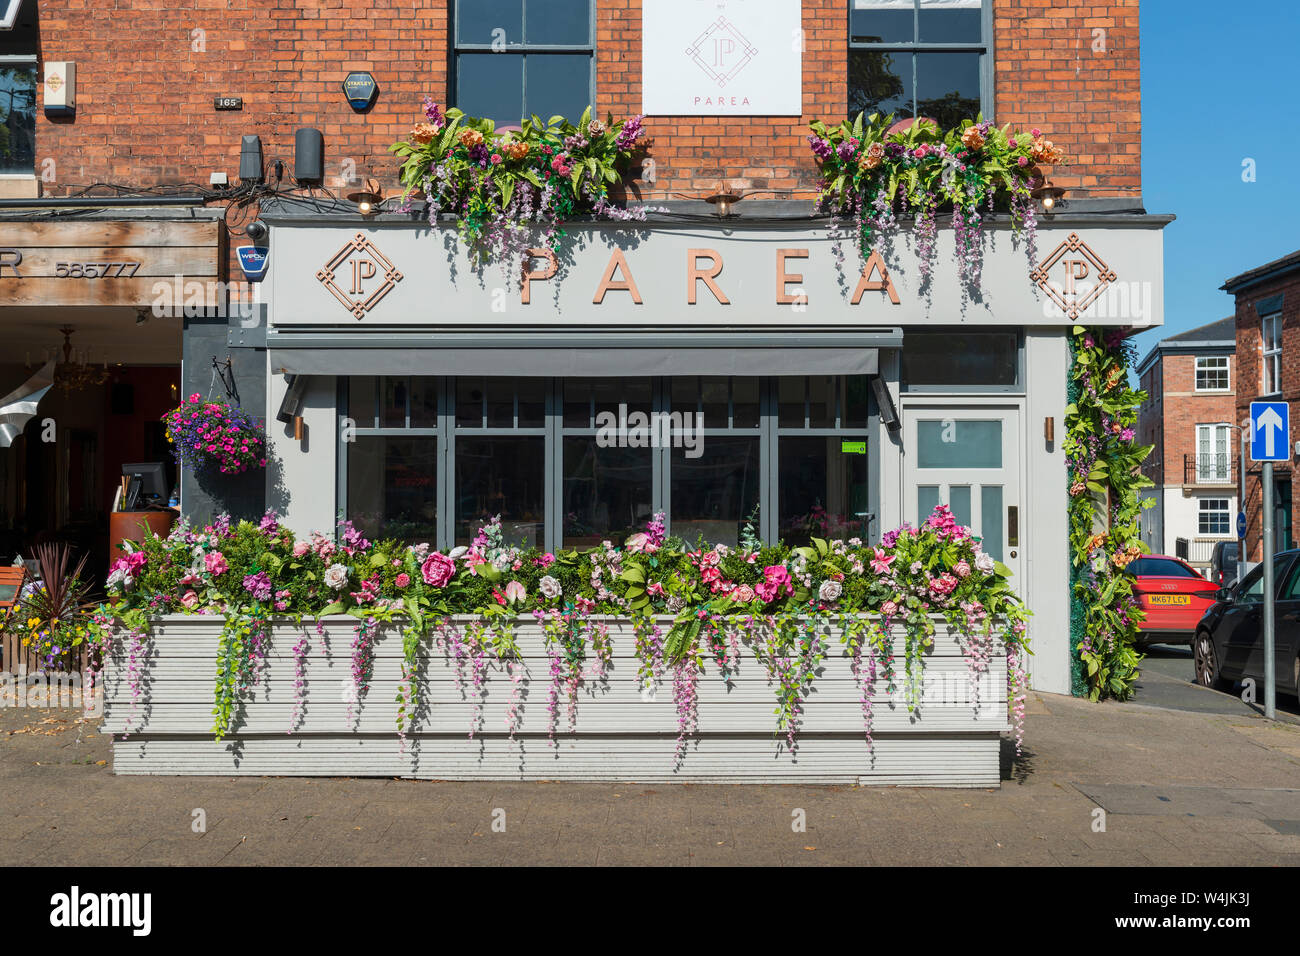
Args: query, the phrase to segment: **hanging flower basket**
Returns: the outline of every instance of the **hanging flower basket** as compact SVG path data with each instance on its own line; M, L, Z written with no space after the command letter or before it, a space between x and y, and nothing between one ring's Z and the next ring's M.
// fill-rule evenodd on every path
M266 444L262 422L239 407L218 399L205 399L195 392L163 417L169 442L178 463L197 473L216 470L223 474L236 475L252 469L266 467Z

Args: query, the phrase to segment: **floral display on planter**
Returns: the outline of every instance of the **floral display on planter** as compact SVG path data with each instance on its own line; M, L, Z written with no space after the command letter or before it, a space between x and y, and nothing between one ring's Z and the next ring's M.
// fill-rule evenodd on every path
M208 471L215 467L221 474L236 475L254 468L266 468L266 446L263 423L240 408L219 399L205 399L195 392L163 417L168 440L178 463L197 472Z
M594 118L589 107L576 124L556 115L544 122L535 115L524 121L521 128L498 132L492 120L467 116L455 107L444 110L427 96L424 101L424 119L411 130L408 138L389 147L402 161L400 176L407 200L421 192L428 203L428 218L432 225L443 212L457 215L462 236L484 261L497 259L510 268L534 242L533 231L539 227L551 248L557 247L563 222L577 214L589 214L612 220L644 220L646 207L627 209L612 204L607 190L622 183L643 132L640 115L617 123L611 114L604 121Z
M1077 652L1074 690L1096 700L1107 698L1127 700L1133 693L1141 657L1133 645L1144 614L1133 592L1133 580L1124 568L1147 549L1140 539L1139 516L1144 505L1137 492L1154 483L1139 470L1152 448L1135 442L1137 410L1146 395L1129 386L1129 371L1135 356L1128 329L1095 329L1075 326L1070 337L1073 360L1063 448L1069 467L1068 507L1072 564L1072 643Z
M984 217L995 211L1009 211L1015 237L1023 237L1031 268L1036 262L1034 190L1045 182L1042 166L1064 162L1064 154L1037 129L1014 133L1009 125L999 128L979 118L963 121L959 128L943 130L932 119L920 118L903 128L894 122L894 115L861 114L834 127L815 120L808 141L823 175L819 205L835 217L832 228L839 231L844 220L851 221L858 247L864 260L897 229L899 216L912 215L922 287L927 285L935 264L938 213L952 213L959 275L977 290L982 279Z
M878 680L902 681L909 710L919 701L924 660L941 618L958 631L973 679L986 667L995 638L1005 639L1011 664L1008 693L1014 713L1024 693L1025 626L1029 613L1011 588L1008 569L981 548L980 541L942 505L918 528L904 526L885 535L879 545L816 538L806 547L758 544L750 533L741 547L687 543L666 533L662 514L619 546L610 541L586 551L522 549L504 543L499 517L482 527L470 545L442 553L428 546L369 540L345 520L336 536L296 537L270 513L258 523L220 519L200 530L178 523L166 537L152 536L127 554L132 573L110 581L111 615L123 633L138 634L161 612L221 616L224 623L217 666L213 730L219 738L231 732L240 699L253 691L266 656L272 616L298 622L296 660L304 654L304 620L342 614L356 618L351 654L355 695L349 699L349 719L365 704L376 629L386 624L401 629L405 665L398 695L398 733L404 735L418 704L420 642L443 647L465 699L481 702L489 668L506 672L512 682L506 729L513 735L518 725L522 668L512 630L521 615L541 623L548 655L550 737L574 727L580 685L604 682L612 654L606 615L624 616L633 623L640 678L648 687L671 678L679 725L678 761L697 730L698 683L712 662L729 682L743 642L750 644L777 692L777 731L793 751L804 705L824 656L840 652L852 658L862 694L865 735L870 743L870 699ZM903 660L897 661L887 631L895 623L905 632ZM482 707L475 705L470 736L481 731ZM113 627L100 627L97 640L112 641ZM474 623L457 625L452 615L470 615Z

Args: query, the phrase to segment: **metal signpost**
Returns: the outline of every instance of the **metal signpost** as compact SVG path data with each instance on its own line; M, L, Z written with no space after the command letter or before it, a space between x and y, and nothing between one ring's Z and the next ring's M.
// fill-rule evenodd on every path
M1289 406L1287 402L1251 402L1250 417L1252 428L1250 452L1252 461L1262 462L1262 496L1263 598L1263 619L1265 706L1265 718L1275 719L1276 701L1275 623L1273 558L1274 548L1274 513L1273 462L1286 462L1290 459Z

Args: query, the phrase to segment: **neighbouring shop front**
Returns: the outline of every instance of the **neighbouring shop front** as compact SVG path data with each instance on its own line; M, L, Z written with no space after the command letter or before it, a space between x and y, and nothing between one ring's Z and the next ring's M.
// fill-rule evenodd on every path
M511 542L550 549L621 541L663 511L671 534L736 545L750 529L764 540L806 541L812 536L873 541L904 522L918 523L943 502L1012 570L1035 616L1033 679L1043 689L1068 691L1068 532L1064 507L1065 465L1061 449L1070 357L1067 335L1076 322L1144 327L1161 323L1161 219L1133 213L1065 218L1039 225L1034 273L1007 231L992 231L978 291L958 279L951 233L941 230L935 272L923 284L908 240L862 266L850 242L840 257L824 222L806 219L571 226L554 251L539 240L512 266L472 261L452 226L433 227L406 217L302 214L291 208L263 213L271 226L270 270L262 291L267 323L242 341L266 349L269 465L266 503L298 532L328 528L347 516L369 535L429 542L442 549L469 543L482 520L498 513Z
M166 488L160 499L142 494L138 510L165 509L178 477L161 418L177 402L181 383L183 302L160 299L159 288L191 287L193 306L215 306L225 293L216 289L223 266L221 223L211 212L158 209L41 209L35 201L32 209L13 210L0 220L0 325L5 335L0 357L0 396L6 396L0 419L0 563L32 558L34 546L43 542L68 542L77 557L85 554L92 577L102 582L114 540L112 522L126 465L146 465L161 471Z

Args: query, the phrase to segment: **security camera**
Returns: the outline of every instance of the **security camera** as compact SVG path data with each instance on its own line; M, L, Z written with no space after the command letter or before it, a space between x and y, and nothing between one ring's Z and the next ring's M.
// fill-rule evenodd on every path
M262 242L267 238L269 231L267 224L259 218L251 222L246 226L245 231L248 237L255 243Z

